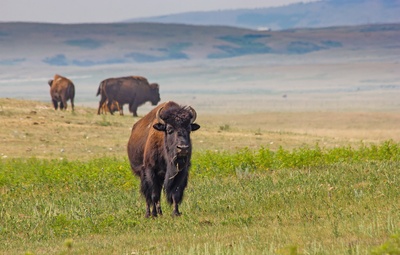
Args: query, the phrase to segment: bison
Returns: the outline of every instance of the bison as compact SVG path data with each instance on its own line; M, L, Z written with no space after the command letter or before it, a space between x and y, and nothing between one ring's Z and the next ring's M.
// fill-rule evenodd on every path
M100 114L100 109L104 102L108 99L108 104L109 110L113 101L117 101L122 109L124 104L129 104L129 109L133 114L133 116L137 117L137 108L141 105L148 101L150 101L153 105L157 105L160 100L159 85L155 83L149 84L147 79L143 77L139 76L128 76L126 77L114 78L110 78L102 81L99 86L97 93L97 96L101 94L101 98L99 103L98 114ZM123 115L122 110L119 114Z
M74 111L74 105L75 87L72 81L64 77L57 74L56 74L53 79L54 80L49 80L48 83L50 87L50 93L53 105L56 111L58 108L58 102L60 102L59 106L61 110L65 109L66 111L67 107L67 101L70 100L71 102L72 111Z
M131 167L134 174L140 177L141 183L141 192L144 196L146 200L146 217L153 216L162 215L160 200L162 188L164 189L168 203L173 205L174 208L172 213L175 217L180 215L178 207L182 200L185 189L187 185L192 151L190 133L201 128L198 124L194 123L197 115L195 110L189 106L181 106L174 102L170 101L159 105L138 121L133 126L127 147L128 155Z

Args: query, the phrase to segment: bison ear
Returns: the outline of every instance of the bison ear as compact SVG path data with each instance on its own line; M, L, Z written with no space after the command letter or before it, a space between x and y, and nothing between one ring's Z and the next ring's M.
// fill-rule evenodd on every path
M51 88L53 81L53 80L48 80L48 83Z
M159 131L166 131L166 126L165 124L157 123L153 125L153 128Z
M199 129L200 127L201 126L195 123L192 123L191 126L191 131L195 131Z

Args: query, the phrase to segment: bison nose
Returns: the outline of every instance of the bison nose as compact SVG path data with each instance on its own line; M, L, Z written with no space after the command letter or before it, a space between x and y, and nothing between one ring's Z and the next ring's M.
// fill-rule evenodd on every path
M187 145L178 145L177 148L177 154L181 155L185 155L187 154L189 150L189 146Z

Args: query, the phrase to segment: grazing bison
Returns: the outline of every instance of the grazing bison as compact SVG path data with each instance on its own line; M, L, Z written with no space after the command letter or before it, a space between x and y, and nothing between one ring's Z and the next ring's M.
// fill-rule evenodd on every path
M100 109L106 100L108 100L108 104L109 110L113 101L117 101L122 109L124 104L128 104L130 112L132 112L133 116L137 116L137 108L141 105L148 101L150 101L153 105L157 105L160 100L159 89L159 85L155 83L149 84L146 78L139 76L128 76L126 77L114 78L110 78L102 81L99 86L97 93L97 96L101 94L101 98L99 103L98 114L100 114ZM119 114L123 115L122 110Z
M153 216L162 215L160 201L161 191L163 186L167 199L167 201L174 206L173 215L178 217L181 213L179 211L178 206L182 200L184 191L187 185L192 149L190 135L191 131L199 130L200 126L194 122L197 116L195 110L189 106L181 106L174 102L167 102L158 106L134 124L131 133L127 148L130 163L133 173L140 177L141 181L141 191L147 202L146 217Z
M50 87L50 93L51 97L55 110L59 109L58 108L58 102L60 102L59 106L61 110L65 109L66 111L67 107L67 101L70 100L71 102L72 111L74 111L74 105L75 87L72 81L66 78L56 74L53 79L54 80L49 80L48 83Z

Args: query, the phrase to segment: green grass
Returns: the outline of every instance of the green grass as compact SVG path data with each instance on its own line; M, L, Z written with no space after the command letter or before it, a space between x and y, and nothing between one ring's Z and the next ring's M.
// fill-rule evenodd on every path
M204 175L212 177L219 176L228 176L242 171L259 172L287 168L304 168L317 167L341 163L359 163L369 161L400 161L400 145L392 141L387 141L377 145L368 146L361 144L355 149L350 146L346 147L339 147L331 149L323 149L318 144L313 148L306 147L295 149L291 151L280 148L276 151L263 147L257 150L242 149L234 153L228 151L215 153L211 151L203 152L195 155L191 167L196 169L194 174Z
M400 180L400 145L389 141L379 145L359 148L344 147L326 150L318 146L287 151L282 148L276 152L263 147L256 151L246 149L235 152L203 152L194 154L189 184L181 209L184 216L177 218L170 217L171 209L162 198L164 216L154 219L144 219L145 203L139 192L139 181L131 173L128 161L115 158L94 159L86 161L26 159L1 159L0 167L0 254L328 254L396 254L387 251L399 252L398 236L400 232L400 191L398 184Z

